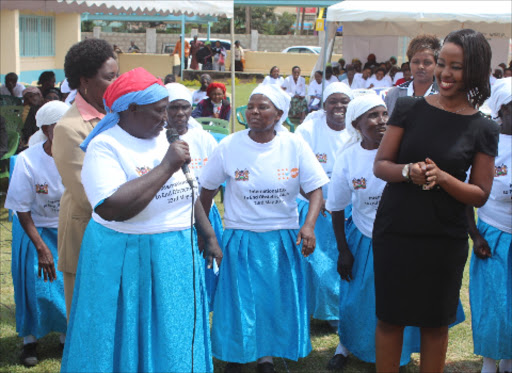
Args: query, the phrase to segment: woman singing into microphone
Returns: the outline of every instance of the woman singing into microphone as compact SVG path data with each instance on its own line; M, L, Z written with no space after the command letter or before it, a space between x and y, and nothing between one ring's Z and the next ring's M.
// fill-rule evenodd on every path
M195 224L191 226L192 198L197 195L197 185L192 191L180 167L191 160L188 145L180 139L169 145L163 130L167 117L168 93L162 83L144 69L138 68L121 75L107 90L104 96L107 114L80 146L86 151L82 173L84 188L93 209L93 214L83 239L70 318L69 331L62 363L62 372L121 371L168 372L213 372L210 348L209 323L203 269L197 247L194 226L205 242L205 251L220 261L222 255L213 231L199 202L195 206Z

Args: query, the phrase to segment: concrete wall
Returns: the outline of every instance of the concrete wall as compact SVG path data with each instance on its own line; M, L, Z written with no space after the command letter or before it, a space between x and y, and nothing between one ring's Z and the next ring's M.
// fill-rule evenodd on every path
M163 78L168 74L173 72L174 60L177 65L178 63L177 56L172 57L168 55L156 54L119 54L119 66L121 74L138 67L144 67L148 71L154 75Z
M301 75L306 77L310 75L318 59L318 55L306 54L285 54L277 52L246 52L245 55L246 63L244 72L269 74L270 70L273 66L279 66L281 74L290 75L293 67L297 65L301 68ZM341 55L335 54L332 58L333 61L341 58Z
M287 47L295 45L300 45L319 46L319 40L318 36L308 35L260 35L258 37L258 51L280 52ZM107 33L102 32L100 37L111 43L119 46L123 51L127 51L130 45L130 40L134 40L136 45L140 48L142 52L146 51L146 33ZM163 34L157 33L157 53L161 53L163 44L175 44L179 38L179 34ZM235 40L239 40L245 49L250 48L251 42L251 35L241 34L235 36ZM210 40L222 39L231 40L230 34L210 34ZM342 42L342 38L338 37L335 42L334 53L341 54ZM94 37L92 32L85 33L82 33L82 39ZM205 38L207 34L199 34L199 38Z

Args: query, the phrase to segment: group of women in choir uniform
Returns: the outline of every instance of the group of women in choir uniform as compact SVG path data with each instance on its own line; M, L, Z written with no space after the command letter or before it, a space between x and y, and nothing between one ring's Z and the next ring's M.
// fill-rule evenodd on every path
M467 250L467 228L460 220L467 206L483 206L489 192L491 200L479 210L479 225L469 224L475 244L470 285L475 353L484 356L484 372L496 371L496 360L500 360L499 372L511 370L510 244L510 197L510 141L512 121L510 79L495 87L489 105L502 125L497 159L498 127L475 110L490 94L479 75L490 61L489 45L482 35L471 30L461 30L447 35L434 72L440 88L440 95L398 99L390 119L384 101L376 95L354 96L344 83L331 83L323 94L323 109L310 117L292 134L282 125L289 113L291 97L277 84L262 84L251 93L246 112L249 128L226 137L218 144L192 117L192 97L187 88L174 82L166 86L142 68L129 71L107 86L104 97L107 114L80 145L85 154L80 176L92 213L82 244L62 363L62 372L99 371L213 371L212 357L227 362L225 373L242 372L244 364L256 361L258 373L275 373L273 357L297 360L310 354L310 317L327 320L338 327L340 342L327 369L342 370L350 352L363 361L376 362L378 371L395 371L410 360L411 352L421 352L421 370L443 371L448 327L464 319L458 298ZM52 262L58 258L44 227L56 227L35 222L41 204L59 210L56 203L30 204L42 198L58 199L59 187L36 179L25 182L26 198L15 202L11 190L6 205L18 211L19 224L26 235L16 252L26 256L36 277L35 251L44 276L57 285L60 277ZM48 139L22 154L14 171L12 186L32 169L50 170L53 117L40 123ZM47 322L46 328L66 333L63 294L51 303L64 329ZM225 183L224 228L212 198ZM38 150L47 161L40 167L29 157ZM188 162L193 178L190 185L181 167ZM28 328L21 335L39 337L40 331ZM178 139L165 136L165 127L176 130ZM469 59L479 55L483 69ZM214 313L210 332L209 304ZM17 304L19 308L26 317L31 313ZM471 165L469 182L463 182ZM466 209L470 220L474 210Z

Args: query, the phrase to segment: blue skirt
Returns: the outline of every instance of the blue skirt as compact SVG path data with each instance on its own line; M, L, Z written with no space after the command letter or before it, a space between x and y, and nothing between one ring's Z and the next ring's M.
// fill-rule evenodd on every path
M44 282L44 277L38 278L38 255L34 245L22 227L17 217L13 215L12 232L12 256L11 267L16 308L16 330L20 337L32 335L38 339L53 331L62 333L66 333L67 325L63 283L63 277L61 271L56 271L57 278L52 282ZM55 267L56 269L58 264L57 241L57 228L36 228L39 234L52 253Z
M511 248L512 240L512 235L491 226L479 219L477 228L481 234L488 242L492 256L486 259L479 259L473 252L470 267L470 283L469 287L473 337L475 354L497 360L502 359L512 359L512 252Z
M69 327L61 367L61 372L192 372L191 360L195 361L193 372L213 372L213 367L210 349L209 324L202 258L197 249L196 237L194 233L195 269L194 274L191 247L191 229L158 234L123 234L107 228L91 220L88 225L82 243L71 310ZM193 277L195 281L196 310L197 314L194 333L194 304ZM192 345L193 333L195 337L192 356Z
M219 273L215 274L214 268L207 268L207 260L205 260L204 268L205 270L205 279L207 295L208 299L209 311L213 311L213 303L216 289L218 281L218 274ZM218 241L222 250L222 237L224 229L222 224L222 220L218 209L215 203L212 204L209 215L209 219Z
M309 313L316 319L323 320L338 320L338 308L340 300L340 277L337 271L338 250L333 228L331 215L328 212L326 218L320 214L317 219L315 229L316 243L316 247L313 253L306 260L306 271L308 302ZM300 225L304 225L309 208L309 202L297 199Z
M352 271L353 279L349 282L341 280L341 291L343 296L339 304L339 335L341 343L354 355L359 359L371 363L375 363L375 331L377 324L377 320L375 308L375 296L372 240L361 233L353 222L351 215L346 224L346 236L348 245L354 257L354 263ZM412 352L420 352L420 332L418 327L406 327L404 331L403 344L400 365L406 365L410 360Z
M309 318L307 307L305 287L304 259L301 253L301 246L295 245L298 230L279 230L260 233L242 230L233 230L229 229L224 232L223 241L224 253L214 305L212 333L212 343L213 355L220 360L242 363L252 362L263 356L281 357L294 360L307 356L311 350Z

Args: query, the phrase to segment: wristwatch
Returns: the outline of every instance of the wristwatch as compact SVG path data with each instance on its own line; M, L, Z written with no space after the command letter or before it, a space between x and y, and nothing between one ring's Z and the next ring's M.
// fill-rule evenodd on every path
M412 165L412 163L409 163L404 166L402 170L402 175L406 181L410 182L410 169Z

